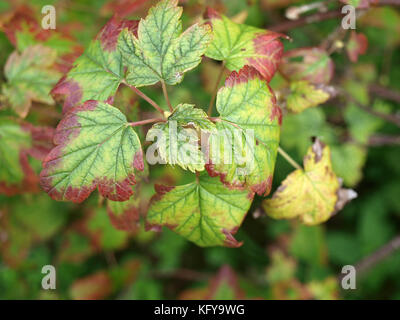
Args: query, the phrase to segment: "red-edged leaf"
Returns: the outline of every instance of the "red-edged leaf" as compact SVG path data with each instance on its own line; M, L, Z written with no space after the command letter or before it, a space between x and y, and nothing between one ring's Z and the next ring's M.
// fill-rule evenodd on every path
M352 31L348 42L346 46L347 54L351 62L357 62L358 60L358 56L366 53L368 46L368 41L367 37L363 34L361 33L357 33L354 31Z
M314 84L328 84L332 79L334 72L334 66L333 62L329 56L324 50L314 47L316 48L301 48L285 52L283 56L281 64L279 66L279 70L284 77L291 81L306 80Z
M246 65L249 65L257 69L266 80L270 81L276 71L283 53L283 46L279 39L281 37L287 38L285 35L271 31L257 28L242 24L237 24L209 7L206 15L213 29L213 39L206 52L206 56L216 60L225 61L228 69L232 71L238 71Z
M131 186L136 183L135 176L135 170L143 171L144 165L140 141L136 133L128 123L125 116L117 109L108 104L95 101L87 101L86 103L73 109L62 119L57 128L54 139L56 146L47 156L43 163L43 169L40 175L42 188L55 200L69 200L78 203L84 201L97 187L103 196L115 201L127 201L133 193Z
M102 29L82 55L74 62L74 66L57 84L52 91L53 97L58 100L64 100L63 112L66 112L73 107L88 100L109 101L110 97L113 97L125 75L125 70L120 52L117 49L117 43L118 37L122 30L126 28L135 34L137 33L138 21L122 20L113 17Z

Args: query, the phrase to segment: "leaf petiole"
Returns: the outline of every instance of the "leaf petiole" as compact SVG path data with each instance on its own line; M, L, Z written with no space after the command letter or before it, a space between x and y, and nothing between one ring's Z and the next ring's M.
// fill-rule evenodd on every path
M161 81L163 93L169 108L169 109L171 113L173 112L173 108L169 99L169 98L166 86L164 81Z
M164 111L158 104L145 94L137 88L133 86L128 84L126 81L122 81L122 83L129 87L132 90L139 96L146 101L151 105L158 111L163 115L164 115Z
M133 127L135 126L139 126L151 123L160 122L165 122L166 120L159 118L151 118L153 119L148 119L135 122L132 122L128 123L128 125Z
M211 116L214 104L218 90L222 77L224 73L225 67L225 61L223 61L221 66L219 74L217 79L216 84L214 88L213 94L209 105L207 114L210 116Z
M295 168L299 170L303 171L303 168L291 157L280 147L278 147L278 153L289 163Z

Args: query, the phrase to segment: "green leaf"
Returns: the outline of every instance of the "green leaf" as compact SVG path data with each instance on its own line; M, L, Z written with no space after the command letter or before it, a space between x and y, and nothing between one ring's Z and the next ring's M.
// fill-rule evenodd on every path
M311 84L306 81L297 81L290 84L290 92L286 99L288 111L289 110L294 113L298 113L308 108L314 107L319 105L327 101L330 97L329 90L326 86L316 85Z
M334 143L336 135L334 129L328 124L323 110L319 108L309 108L298 114L288 114L283 118L281 140L282 146L286 149L295 149L299 158L303 156L307 151L312 137L316 136L328 144Z
M270 191L279 142L281 118L281 112L279 106L277 106L274 94L264 78L253 68L246 66L238 73L234 71L226 81L225 86L218 91L216 106L220 116L217 123L217 131L213 132L209 140L209 159L210 163L205 166L211 176L220 176L222 182L230 186L241 187L245 186L260 195L267 195ZM232 154L231 159L226 161L225 154Z
M314 143L309 149L304 159L304 170L298 169L291 173L282 183L271 198L264 200L262 205L266 213L273 218L280 219L286 219L299 218L301 222L307 225L315 225L326 221L333 215L343 208L345 204L356 197L357 195L353 190L341 189L341 182L333 171L332 167L329 147L323 144L320 140L316 139Z
M354 144L340 144L342 145L332 147L332 162L333 168L337 175L343 179L344 185L351 187L354 187L361 180L362 176L362 170L364 165L366 161L366 155L367 153L365 148L361 146Z
M295 229L288 248L290 255L301 261L311 265L317 265L324 264L326 259L326 252L327 252L325 236L323 228L320 226L312 226L298 225Z
M74 62L74 66L63 79L60 80L52 91L52 95L57 99L64 98L64 104L63 111L66 112L71 108L79 104L88 100L94 100L105 101L114 95L125 75L125 67L123 63L121 54L117 49L117 42L120 32L124 29L128 29L135 33L139 22L128 20L119 20L113 17L102 29L82 55Z
M140 21L138 29L137 35L128 30L124 30L119 39L118 46L128 66L128 71L126 79L128 83L137 87L155 84L160 81L173 85L181 82L183 78L184 73L196 67L201 61L201 57L205 52L211 38L210 26L206 25L201 25L195 24L182 33L182 24L180 18L182 14L182 8L177 6L179 0L163 0L149 10L148 16Z
M24 192L28 192L37 191L38 179L29 162L28 153L32 149L34 145L31 134L27 129L20 124L10 119L4 118L0 118L0 194L12 195Z
M344 113L345 119L349 126L349 128L352 138L358 142L363 144L367 143L371 135L376 132L385 124L384 120L369 113L363 110L354 104L350 103L346 109ZM372 109L385 114L389 114L391 107L390 105L384 102L378 100L373 104Z
M2 88L3 93L11 107L20 117L26 117L33 101L44 103L52 105L55 103L49 93L54 84L57 82L61 75L59 72L52 68L56 58L56 52L49 48L39 45L34 45L26 48L20 55L16 50L10 55L5 66L4 72L7 82Z
M97 244L99 250L112 250L119 249L126 245L128 238L129 234L126 232L118 230L111 225L107 216L107 211L103 208L99 208L94 211L90 213L86 222L86 228L88 229L90 236Z
M242 24L238 24L225 17L212 9L208 9L207 15L212 26L213 32L213 40L206 52L206 56L216 60L225 61L228 69L232 71L238 71L246 65L254 67L269 82L276 71L283 53L283 46L278 37L285 36L278 33Z
M209 246L224 245L234 247L241 246L233 237L243 220L251 204L253 194L242 190L231 190L226 188L216 179L203 174L196 181L186 185L174 187L169 187L156 185L156 189L157 193L154 197L148 212L147 219L148 228L153 228L157 229L163 226L167 226L180 235L202 247Z
M202 129L206 131L212 130L215 126L207 117L206 113L202 110L188 104L182 104L177 106L166 122L156 124L148 131L147 140L151 141L157 136L157 141L154 147L158 152L158 156L162 159L158 162L181 166L183 169L192 171L192 172L204 170L205 161L204 156L199 147L199 134L198 130Z
M114 201L126 201L133 193L131 186L135 184L135 169L142 171L144 167L140 141L137 135L124 116L119 110L105 103L94 101L87 101L86 103L71 110L58 125L54 140L56 147L49 153L44 161L41 176L41 184L44 189L55 200L70 200L74 202L83 202L97 187L102 195Z

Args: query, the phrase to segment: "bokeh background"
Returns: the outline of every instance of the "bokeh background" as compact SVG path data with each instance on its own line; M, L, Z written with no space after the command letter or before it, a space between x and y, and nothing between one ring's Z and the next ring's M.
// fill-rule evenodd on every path
M359 108L358 103L393 118L400 112L400 7L382 5L368 9L357 21L357 33L362 33L368 38L368 50L354 62L350 61L346 49L350 33L345 33L331 56L335 64L334 85L347 91L354 99L335 98L320 106L295 115L286 115L283 122L281 146L300 163L314 135L331 146L334 170L344 179L345 186L353 188L359 196L322 226L306 227L295 221L274 220L265 216L259 206L261 198L257 198L237 235L244 244L239 248L200 248L165 228L161 233L145 232L143 225L129 232L116 229L111 222L105 203L96 192L82 205L52 201L42 190L13 195L0 194L0 299L177 299L194 298L321 299L400 299L400 250L388 249L385 259L376 259L376 251L400 235L400 128L393 123ZM83 49L115 12L133 20L142 17L155 1L95 0L68 1L34 0L1 0L0 5L0 81L5 82L3 70L8 55L34 41L29 35L29 27L14 30L18 43L11 43L7 33L7 23L18 10L40 22L42 5L53 4L57 11L57 30L62 36L53 39L50 45L67 54ZM201 18L206 6L211 6L237 21L262 28L279 30L291 37L292 41L283 40L285 49L319 46L330 37L340 25L340 17L296 25L289 24L284 14L287 8L313 2L289 0L189 0L180 2L184 7L184 25L188 26ZM200 67L188 73L182 83L169 89L173 105L184 101L206 109L218 72L218 64L205 58ZM140 185L139 207L144 215L155 182L180 185L187 182L191 176L177 168L157 166L151 168L149 181ZM152 109L124 88L119 91L115 104L132 119L150 114ZM30 123L55 127L61 117L61 106L46 106L35 103L27 118ZM341 290L339 279L343 265L357 265L357 290ZM55 265L57 272L57 289L45 291L41 288L42 266ZM273 191L293 168L278 156ZM159 87L150 87L143 90L158 103L163 101L162 93ZM328 9L337 11L343 3L328 0ZM277 74L270 85L278 90L283 79ZM31 159L33 168L40 173L41 163ZM0 107L0 115L12 115L12 111ZM1 159L5 151L0 152L0 170L4 170ZM319 14L311 10L304 16Z

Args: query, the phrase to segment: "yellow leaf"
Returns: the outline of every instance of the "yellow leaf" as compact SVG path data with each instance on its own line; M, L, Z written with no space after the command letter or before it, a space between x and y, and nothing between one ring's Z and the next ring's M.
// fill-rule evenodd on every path
M314 143L309 149L304 159L304 170L297 170L293 172L284 180L271 199L264 200L263 207L266 213L273 218L282 219L299 218L305 225L313 225L321 223L327 220L334 214L344 206L347 202L356 197L356 193L352 190L348 189L341 189L341 181L332 170L331 156L329 147L323 144L320 140L316 139Z
M325 102L330 98L330 94L328 92L330 87L325 86L321 85L314 85L306 81L297 81L291 83L290 88L291 92L287 97L287 109L294 113L298 113L308 108L317 106Z

